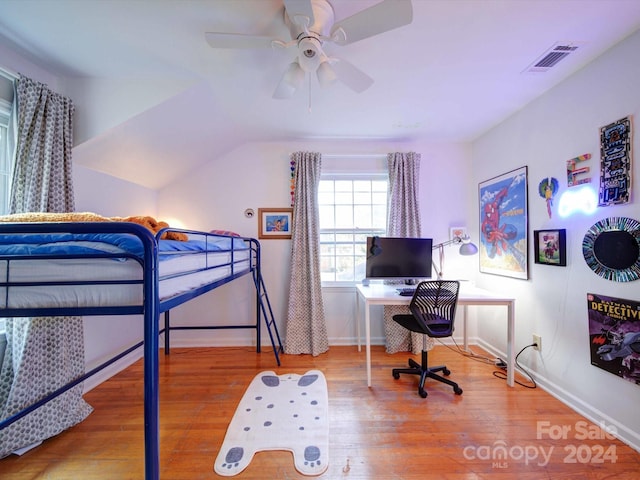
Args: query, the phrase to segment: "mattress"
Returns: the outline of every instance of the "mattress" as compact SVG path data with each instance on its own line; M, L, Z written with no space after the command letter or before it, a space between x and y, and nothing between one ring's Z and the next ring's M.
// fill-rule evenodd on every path
M143 267L138 259L141 253L117 244L82 240L69 242L64 246L65 252L71 247L75 252L64 258L50 258L66 256L57 244L43 253L43 243L22 248L13 242L8 250L3 251L0 240L0 298L0 309L13 308L63 308L119 306L134 306L143 304ZM159 299L163 301L197 288L250 270L251 253L244 241L235 238L232 245L229 238L219 237L208 237L206 241L196 240L185 242L160 241L158 261L159 279ZM95 258L101 254L114 255L126 255L113 258ZM93 253L77 253L81 250L92 249ZM73 258L78 255L90 255L90 257Z

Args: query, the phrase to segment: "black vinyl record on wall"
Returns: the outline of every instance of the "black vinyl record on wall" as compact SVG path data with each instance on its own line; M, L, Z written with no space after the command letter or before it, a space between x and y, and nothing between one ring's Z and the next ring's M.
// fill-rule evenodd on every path
M598 275L609 280L620 282L634 281L640 278L640 222L631 218L621 217L610 217L595 223L587 232L583 240L583 255L588 266Z

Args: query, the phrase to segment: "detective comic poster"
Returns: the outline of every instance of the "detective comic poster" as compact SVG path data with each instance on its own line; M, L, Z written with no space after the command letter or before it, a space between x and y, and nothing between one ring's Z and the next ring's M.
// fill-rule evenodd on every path
M640 302L587 293L591 360L591 364L623 378L636 384L640 384Z

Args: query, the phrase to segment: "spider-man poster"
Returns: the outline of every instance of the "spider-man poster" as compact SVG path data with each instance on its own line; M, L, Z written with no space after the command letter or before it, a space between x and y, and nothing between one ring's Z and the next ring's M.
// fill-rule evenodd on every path
M480 272L503 275L521 279L528 279L528 252L527 167L525 166L486 181L479 184L480 222L481 237L480 242Z
M623 378L636 384L640 384L640 303L634 301L587 293L590 344L591 356L591 364Z

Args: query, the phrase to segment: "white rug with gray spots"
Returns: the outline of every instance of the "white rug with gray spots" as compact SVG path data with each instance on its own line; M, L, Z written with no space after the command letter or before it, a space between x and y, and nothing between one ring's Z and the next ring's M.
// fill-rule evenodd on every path
M304 475L319 475L328 468L328 394L326 380L322 372L315 370L310 370L303 375L293 374L276 375L273 371L262 372L254 378L243 396L227 430L225 438L214 465L215 472L223 476L233 476L243 471L250 463L256 452L274 450L287 450L293 453L294 466L298 472Z

